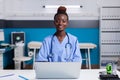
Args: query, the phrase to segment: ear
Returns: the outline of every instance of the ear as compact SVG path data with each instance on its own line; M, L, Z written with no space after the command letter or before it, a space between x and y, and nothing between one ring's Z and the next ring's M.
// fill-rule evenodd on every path
M69 23L69 19L67 22Z
M55 19L53 23L54 23L55 26Z
M67 24L69 24L69 20L68 19Z

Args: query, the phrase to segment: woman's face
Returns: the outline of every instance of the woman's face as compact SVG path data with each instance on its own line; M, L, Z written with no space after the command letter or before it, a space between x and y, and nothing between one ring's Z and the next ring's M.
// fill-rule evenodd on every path
M63 14L58 14L60 15L57 15L54 21L54 23L56 27L57 31L65 31L63 30L67 27L68 23L68 19L67 16Z

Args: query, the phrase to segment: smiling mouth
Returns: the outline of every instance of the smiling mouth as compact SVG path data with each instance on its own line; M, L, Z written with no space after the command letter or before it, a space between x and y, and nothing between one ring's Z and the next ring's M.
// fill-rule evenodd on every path
M58 26L58 28L63 28L63 26Z

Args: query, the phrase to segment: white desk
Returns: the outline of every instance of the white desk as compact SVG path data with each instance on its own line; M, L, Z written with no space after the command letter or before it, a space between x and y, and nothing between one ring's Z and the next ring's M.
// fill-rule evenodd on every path
M3 54L5 51L5 49L0 49L0 69L3 69Z
M80 49L84 49L88 51L85 52L85 59L82 59L86 61L86 67L90 69L91 69L91 65L90 56L90 49L93 49L97 47L97 45L92 43L79 43Z
M10 45L8 48L8 45L10 44L3 43L1 44L0 45L1 46L5 48L0 48L0 69L3 69L3 54L4 54L9 51L13 49L15 47Z
M57 79L60 80L99 80L99 72L101 71L105 71L105 69L82 69L80 73L80 77L77 79ZM33 70L0 70L0 76L4 75L9 74L21 75L29 79L30 80L58 80L56 79L35 79L35 71ZM4 78L0 78L0 80L7 80L11 80L12 75L11 77L10 75L7 79L5 79L5 76ZM120 77L120 72L117 71L117 73ZM9 78L10 79L8 79L8 78Z

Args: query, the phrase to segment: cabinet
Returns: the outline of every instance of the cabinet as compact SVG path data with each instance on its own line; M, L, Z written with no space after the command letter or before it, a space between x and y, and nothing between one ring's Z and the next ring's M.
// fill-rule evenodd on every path
M120 58L120 6L102 6L100 9L100 68L105 68L106 64L112 62L117 62Z

